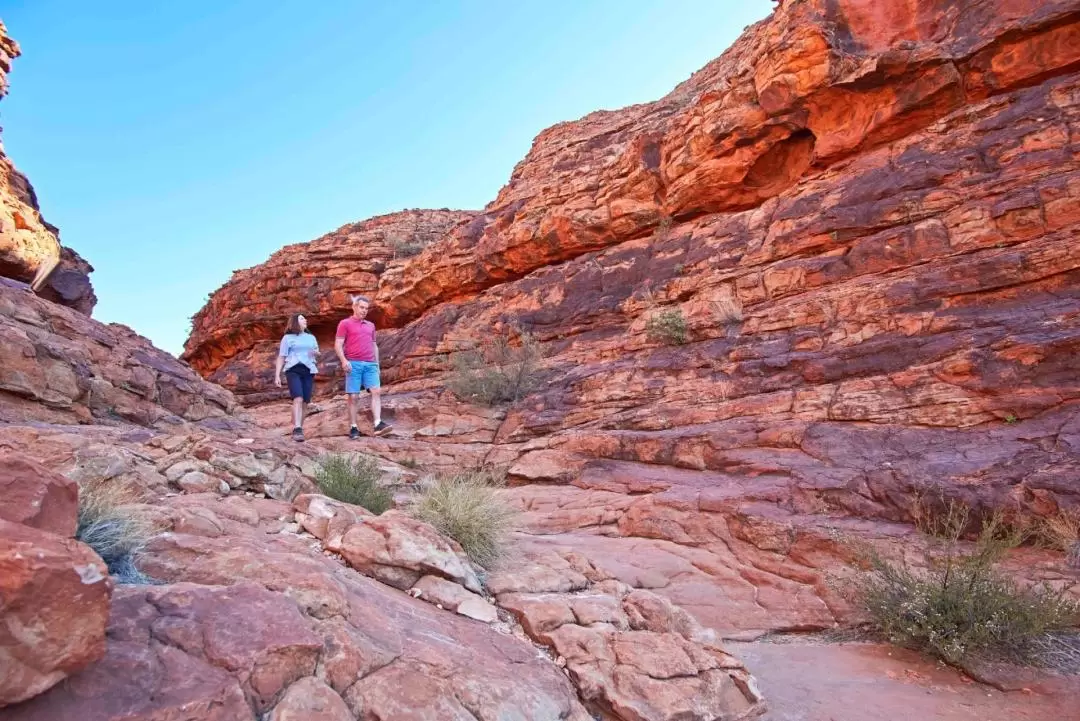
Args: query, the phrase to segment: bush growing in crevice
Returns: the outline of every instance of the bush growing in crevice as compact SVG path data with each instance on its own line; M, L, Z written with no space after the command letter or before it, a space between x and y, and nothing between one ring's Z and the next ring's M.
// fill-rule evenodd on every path
M412 510L415 517L431 525L442 534L458 542L472 561L485 568L490 568L501 555L504 539L513 511L496 493L503 480L489 471L474 470L439 478L429 478L421 483L421 492Z
M381 514L393 506L393 496L392 491L380 483L382 474L376 459L366 456L349 457L345 455L333 454L320 459L314 474L315 481L321 492L327 496L346 503L360 506L377 515Z
M1056 589L1041 583L1025 588L1001 573L995 566L1005 553L1026 541L1029 532L1000 512L977 523L968 508L952 501L935 513L922 510L915 514L917 528L929 536L930 548L925 558L925 567L916 567L906 562L887 559L872 550L863 550L870 572L854 580L851 590L854 598L869 614L875 626L890 642L920 650L954 665L983 658L996 658L1025 663L1038 663L1039 649L1051 633L1070 628L1080 621L1080 607L1066 596L1068 589ZM974 527L978 537L972 542L961 541L967 529Z
M648 340L668 345L684 345L689 339L689 332L688 325L681 310L677 308L653 313L648 319L645 329Z
M450 359L452 369L447 382L448 388L461 399L490 406L518 401L536 389L539 382L538 373L542 356L540 345L530 333L522 331L518 335L518 342L514 344L507 333L498 334L482 342L479 348L453 353Z
M103 480L83 483L80 487L77 522L76 539L90 546L104 561L110 573L119 583L132 584L156 583L137 568L137 561L146 544L162 530L149 516L134 492L116 481Z

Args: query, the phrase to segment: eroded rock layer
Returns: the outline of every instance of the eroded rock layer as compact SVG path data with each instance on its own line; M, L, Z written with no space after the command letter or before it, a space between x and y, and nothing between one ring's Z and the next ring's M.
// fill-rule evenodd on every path
M349 312L349 294L366 294L373 298L381 279L399 276L407 259L442 238L452 227L473 218L473 212L412 210L378 217L346 226L310 242L287 246L273 255L266 264L235 272L229 281L212 295L207 305L196 314L183 358L204 376L242 395L255 394L253 400L271 389L277 344L290 314L303 313L324 350L332 349L336 323ZM326 353L326 360L334 364L333 353Z

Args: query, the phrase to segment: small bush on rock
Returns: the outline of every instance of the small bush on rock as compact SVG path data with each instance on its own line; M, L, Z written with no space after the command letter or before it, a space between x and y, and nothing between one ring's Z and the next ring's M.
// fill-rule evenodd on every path
M413 512L418 519L430 524L444 535L457 541L470 558L481 567L489 568L501 554L504 534L508 528L512 510L497 494L496 487L502 482L485 471L473 471L425 481Z
M104 561L109 571L120 583L143 584L155 582L137 569L136 561L149 540L159 533L160 527L151 520L134 492L116 481L104 480L84 483L80 486L76 539L90 546Z
M942 545L940 552L927 555L925 568L914 568L906 563L886 559L871 551L866 553L871 572L854 583L855 598L868 611L876 626L891 642L921 650L956 665L977 658L1001 658L1022 662L1035 662L1040 644L1054 631L1066 629L1080 621L1080 607L1065 596L1066 589L1057 590L1038 584L1025 589L999 572L994 565L1006 551L1019 545L1026 537L1023 531L1006 523L1000 514L982 522L976 542L965 545L960 539L971 523L968 510L951 503L944 513L919 527L934 534Z
M671 309L651 315L646 325L646 334L650 341L657 342L667 345L683 345L689 340L689 329L682 312L678 309Z
M491 406L519 400L534 390L538 383L537 374L542 354L540 346L528 332L520 332L517 345L511 343L510 338L505 334L496 335L482 343L480 348L456 353L451 356L452 371L447 383L451 391L461 399Z
M314 475L316 483L323 494L340 501L360 506L377 515L381 514L393 505L393 496L391 491L380 484L381 473L376 459L366 456L350 457L336 454L327 456L320 461Z

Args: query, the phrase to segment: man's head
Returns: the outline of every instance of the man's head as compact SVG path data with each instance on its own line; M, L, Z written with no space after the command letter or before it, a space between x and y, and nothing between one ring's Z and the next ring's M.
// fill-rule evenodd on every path
M367 297L358 295L356 296L351 295L350 297L353 311L353 317L359 319L364 319L367 315L370 304L370 301Z

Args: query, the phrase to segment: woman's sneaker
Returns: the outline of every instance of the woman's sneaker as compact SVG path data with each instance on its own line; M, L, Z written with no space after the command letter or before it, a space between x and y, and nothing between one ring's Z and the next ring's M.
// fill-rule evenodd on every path
M382 421L373 427L373 431L374 435L379 436L383 436L387 434L392 430L392 426Z
M349 433L349 438L354 440L359 438L360 434L359 429L355 426L351 426Z
M305 440L304 434L302 428L296 427L292 432L292 440L299 442L304 442Z

